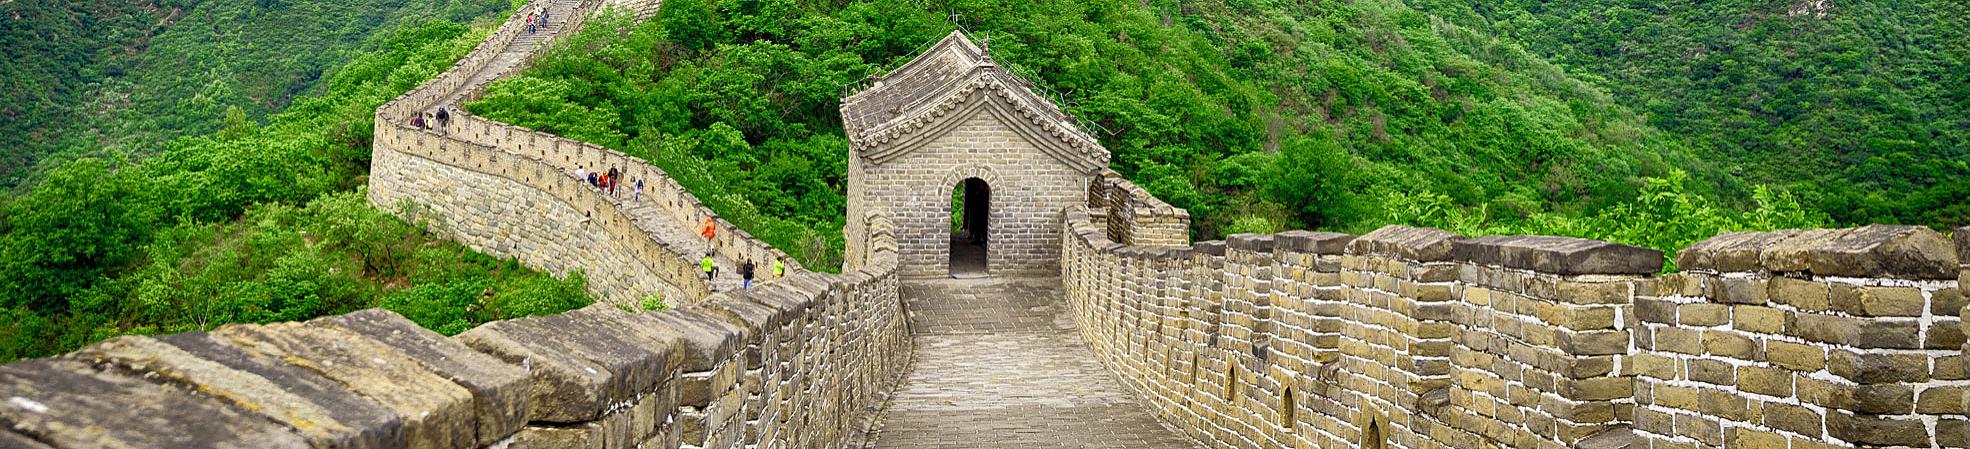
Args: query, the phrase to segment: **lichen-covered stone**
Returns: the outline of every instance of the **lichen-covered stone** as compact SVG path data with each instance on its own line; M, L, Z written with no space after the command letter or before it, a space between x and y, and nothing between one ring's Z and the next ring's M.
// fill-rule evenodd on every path
M1678 253L1676 261L1679 269L1723 272L1738 272L1759 271L1763 270L1762 254L1766 248L1776 242L1792 237L1800 232L1788 230L1773 232L1735 232L1723 234L1695 243L1683 249Z
M395 313L381 309L370 309L352 313L308 321L309 325L337 328L366 336L415 360L426 369L467 389L473 396L479 445L489 445L517 431L525 422L528 406L528 373L520 366L506 363L422 327Z
M1316 254L1341 254L1345 252L1347 244L1355 239L1354 235L1330 232L1319 232L1300 230L1280 232L1274 236L1279 247L1298 252Z
M685 372L706 371L729 359L743 348L746 330L721 319L691 310L678 310L663 312L650 312L643 315L683 335L684 342L680 360L680 368Z
M402 421L396 413L378 403L360 396L332 380L277 359L248 354L205 333L188 333L161 337L120 337L83 348L67 356L101 365L111 365L175 383L183 388L198 390L228 404L285 425L318 447L361 448L392 448L405 446Z
M626 325L629 315L605 304L582 311L489 323L454 337L468 346L510 363L528 367L531 379L529 420L556 423L579 423L599 419L606 411L650 392L673 371L676 346L659 344L639 335L633 325ZM610 315L618 315L622 320L601 319Z
M1272 251L1275 243L1275 239L1274 235L1268 234L1235 234L1226 237L1225 242L1229 248L1239 250L1252 252L1267 253Z
M0 365L0 421L11 431L59 448L168 448L269 449L310 447L306 441L286 427L264 417L250 415L210 397L182 387L152 382L130 374L94 369L82 361L66 359L40 359Z
M1950 279L1957 264L1953 245L1939 233L1926 227L1899 225L1871 225L1858 228L1807 231L1778 242L1767 248L1762 257L1766 269L1778 272L1808 272L1820 276L1885 277L1908 279Z
M1956 247L1959 264L1970 265L1970 226L1958 227L1952 231L1952 238Z
M376 341L345 330L291 323L264 325L226 325L212 333L251 354L280 359L338 382L360 395L381 404L401 417L407 446L415 448L466 448L478 446L476 424L472 410L473 398L468 390L426 369L414 360Z
M1651 274L1661 270L1663 264L1662 251L1587 239L1543 236L1485 236L1453 242L1453 258L1484 265L1492 265L1564 275L1597 274Z
M1395 225L1388 225L1354 239L1348 245L1349 254L1369 254L1392 255L1415 261L1441 261L1450 260L1454 241L1461 240L1466 237L1455 233L1435 228L1424 228Z

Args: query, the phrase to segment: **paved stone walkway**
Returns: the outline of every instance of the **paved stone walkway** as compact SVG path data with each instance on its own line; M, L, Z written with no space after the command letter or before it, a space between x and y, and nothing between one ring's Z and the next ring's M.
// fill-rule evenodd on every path
M895 393L882 418L875 448L966 448L970 449L1023 448L1197 448L1190 440L1165 427L1129 395L1094 356L1074 330L1057 278L987 278L975 279L905 280L901 291L915 337L917 356L914 368Z

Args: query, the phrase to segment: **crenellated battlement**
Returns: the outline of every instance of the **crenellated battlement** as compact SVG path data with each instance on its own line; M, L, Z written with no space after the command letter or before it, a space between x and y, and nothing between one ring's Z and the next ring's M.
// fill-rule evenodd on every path
M1683 272L1662 275L1659 251L1583 239L1530 236L1466 237L1437 229L1390 226L1362 236L1295 231L1174 247L1124 245L1112 240L1115 215L1074 208L1064 219L1063 280L1084 338L1163 418L1210 447L1288 447L1962 447L1970 442L1970 421L1966 421L1964 314L1970 227L1959 231L1955 245L1928 228L1906 226L1727 234L1693 245L1679 254Z
M914 351L902 277L950 274L959 241L951 227L953 189L990 199L989 273L1043 275L1020 283L960 283L951 289L1006 287L1028 321L1056 323L1040 312L1061 291L1081 339L1159 418L1205 446L1232 448L1717 448L1970 447L1970 299L1970 226L1945 236L1912 226L1729 233L1679 251L1680 272L1664 274L1660 251L1599 241L1547 236L1464 236L1438 229L1388 226L1362 236L1301 230L1188 243L1189 215L1106 169L1107 150L956 32L919 58L843 101L854 149L849 166L848 266L839 275L800 270L743 291L703 280L694 262L709 251L723 265L786 255L724 221L655 166L612 150L470 115L459 108L604 7L623 7L649 18L660 3L637 0L546 0L559 22L530 34L516 15L453 68L377 109L370 201L464 244L553 273L585 272L599 304L567 313L489 323L448 338L388 311L372 310L296 323L222 326L209 332L113 338L63 356L0 365L0 447L429 448L832 448L864 446L879 407L910 364ZM578 167L593 172L616 168L647 184L642 198L602 192L573 176ZM409 118L441 107L451 109L451 122L435 130L409 127ZM678 310L630 313L628 306L655 293ZM718 234L707 242L695 230L708 219ZM947 328L972 315L944 310Z

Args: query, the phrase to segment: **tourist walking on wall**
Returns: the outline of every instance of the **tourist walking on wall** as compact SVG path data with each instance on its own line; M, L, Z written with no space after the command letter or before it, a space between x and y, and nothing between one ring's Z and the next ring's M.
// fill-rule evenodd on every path
M777 279L785 276L785 268L784 257L776 257L773 263L772 272L773 276Z
M445 107L439 107L436 112L437 125L441 128L447 128L450 117Z
M739 271L742 278L742 288L749 289L753 281L755 270L755 265L751 260L747 260L740 266Z
M530 12L526 17L526 25L529 33L531 34L535 32L537 27L536 24L536 18L535 14Z
M617 191L616 185L619 181L621 172L616 168L612 167L609 171L609 177L610 181L607 189L609 194L613 196Z
M587 173L584 166L578 166L575 175L578 181L585 181L587 178Z
M700 262L701 268L705 274L707 280L711 280L714 279L717 271L717 266L712 256L708 253L703 256Z
M643 189L644 185L643 181L639 178L634 179L633 184L634 192L633 196L635 201L640 203L641 193Z
M411 125L420 130L426 129L426 123L424 119L424 114L420 113L414 115L410 120Z

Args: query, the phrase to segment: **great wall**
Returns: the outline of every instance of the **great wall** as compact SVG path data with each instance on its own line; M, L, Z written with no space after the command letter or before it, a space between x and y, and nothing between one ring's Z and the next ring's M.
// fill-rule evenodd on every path
M1107 169L1108 153L1066 115L958 32L843 100L842 117L851 142L847 265L841 275L809 271L789 260L789 274L750 289L702 278L695 262L709 251L723 267L786 256L719 218L655 166L609 149L473 116L460 108L603 7L624 7L643 19L657 13L656 0L551 0L549 26L530 34L516 14L450 70L377 109L370 201L475 249L554 273L584 272L597 305L557 315L499 321L447 338L382 309L293 323L223 326L209 332L114 338L66 355L0 365L0 448L926 448L930 447L1519 448L1970 448L1970 300L1970 226L1945 235L1913 226L1733 233L1697 243L1676 253L1679 271L1665 274L1658 251L1590 240L1531 236L1467 237L1436 229L1389 226L1361 236L1301 231L1190 243L1187 216ZM985 201L976 241L951 235L952 188ZM641 196L602 193L571 174L616 168L649 184ZM408 120L443 106L451 123L422 130ZM670 311L624 312L652 295L678 306ZM693 232L708 219L718 228L712 241Z

